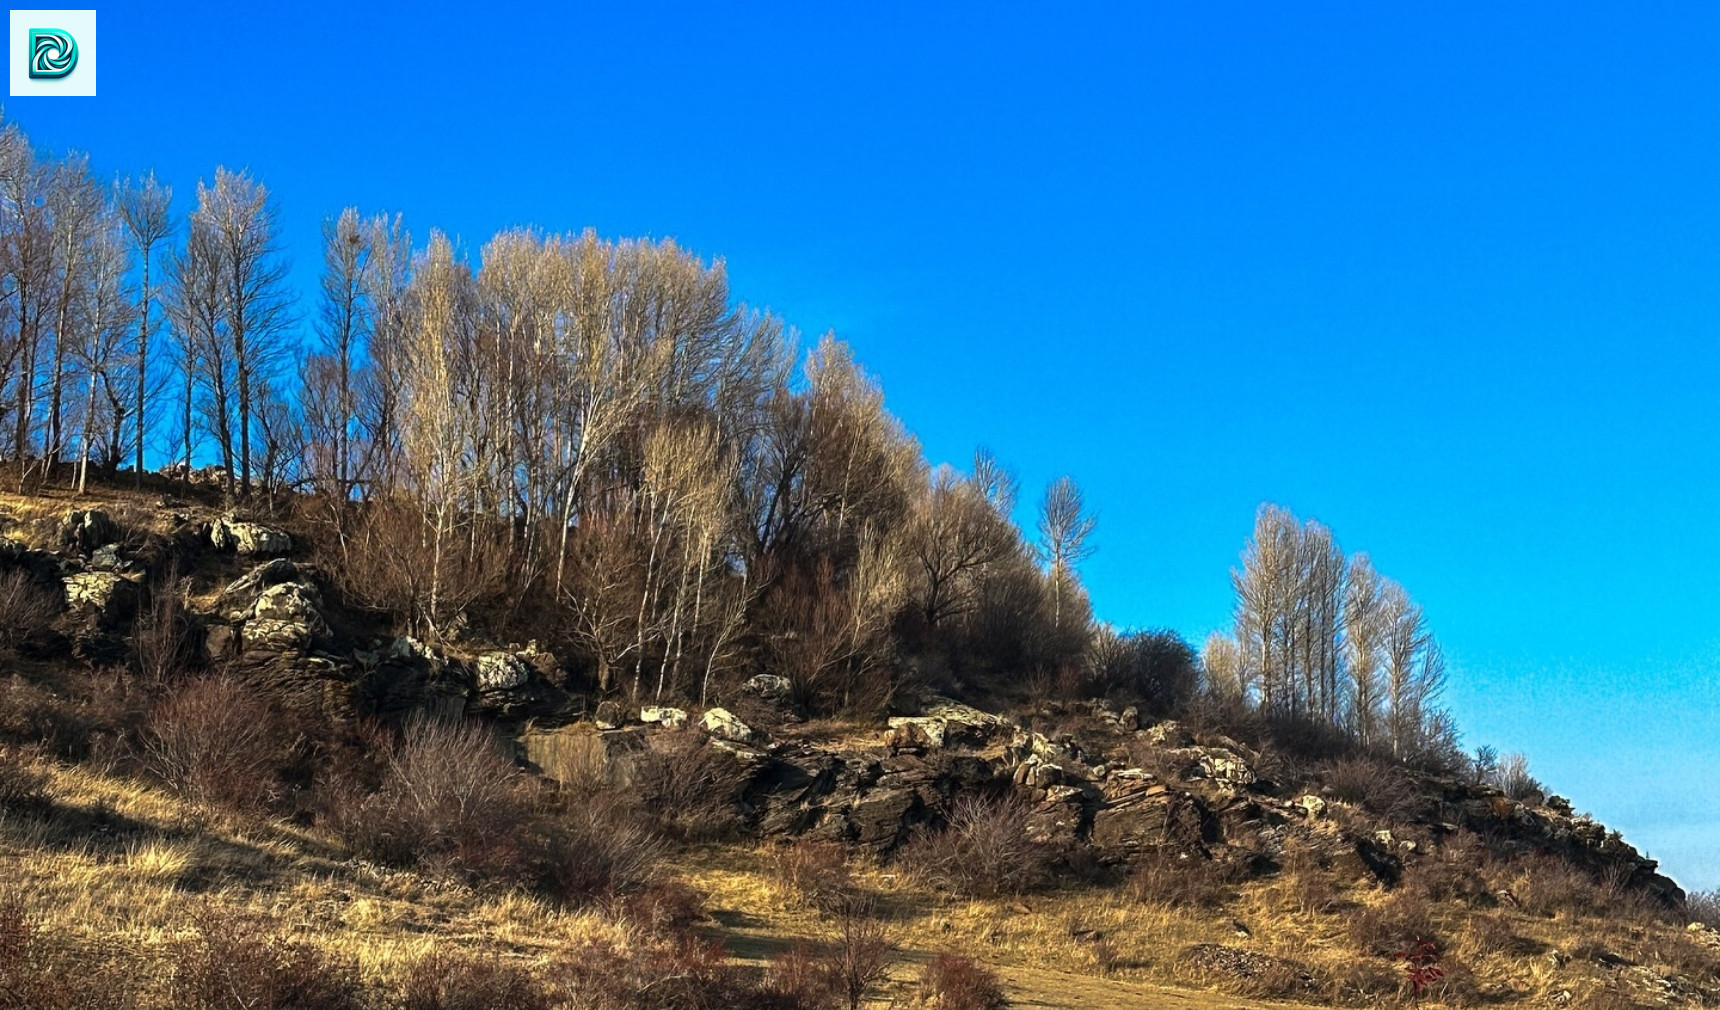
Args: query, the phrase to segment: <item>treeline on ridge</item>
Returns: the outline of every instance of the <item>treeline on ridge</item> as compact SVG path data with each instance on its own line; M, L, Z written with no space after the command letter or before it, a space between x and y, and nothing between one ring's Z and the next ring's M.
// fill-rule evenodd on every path
M100 185L83 156L44 157L13 122L0 133L0 441L22 491L48 480L75 480L167 459L186 481L209 459L228 499L247 508L291 508L324 526L325 569L348 601L385 615L400 631L435 641L537 639L582 664L595 691L634 699L711 699L745 673L781 674L806 712L880 712L904 684L1075 695L1128 694L1162 715L1199 703L1325 729L1403 758L1450 754L1454 733L1435 701L1444 668L1414 604L1360 557L1347 561L1323 528L1265 508L1239 572L1236 633L1209 641L1203 660L1171 632L1121 633L1095 621L1077 573L1095 527L1076 484L1065 477L1046 489L1032 537L1014 523L1019 487L1007 470L982 450L965 471L930 464L843 344L827 335L803 355L783 320L733 301L722 262L706 263L674 243L504 230L469 258L438 231L416 246L399 218L346 210L325 222L320 290L308 301L291 289L272 195L251 175L218 169L180 220L170 190L152 177Z

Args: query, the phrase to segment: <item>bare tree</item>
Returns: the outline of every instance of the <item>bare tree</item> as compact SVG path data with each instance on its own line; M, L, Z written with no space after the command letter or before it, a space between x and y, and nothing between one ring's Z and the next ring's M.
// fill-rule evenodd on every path
M1076 566L1094 551L1087 542L1096 526L1096 519L1087 513L1081 491L1072 478L1065 476L1059 478L1048 487L1041 503L1038 524L1041 554L1049 568L1055 626L1061 631L1064 599L1075 589L1077 578L1075 572Z
M148 397L151 390L150 365L151 307L156 295L152 279L152 268L155 248L169 237L173 229L171 214L172 188L158 182L152 172L137 181L127 179L116 186L115 203L132 245L141 273L136 306L138 329L135 351L135 476L140 485L145 468L145 440L148 424Z
M1363 747L1372 747L1376 741L1382 701L1381 676L1381 657L1386 635L1384 602L1382 596L1385 580L1376 572L1367 554L1358 554L1351 560L1345 592L1344 619L1344 664L1348 680L1348 701L1347 714L1349 730Z
M87 395L81 420L82 442L78 456L77 489L81 495L86 489L89 463L98 434L112 439L106 457L116 459L125 415L129 410L129 397L122 394L122 383L136 380L123 374L120 351L131 322L133 306L124 285L129 261L119 222L107 216L89 238L86 254L88 278L81 290L79 315L81 325L71 352L86 375ZM106 401L117 413L104 425L98 414L98 391L107 390Z
M91 282L93 235L101 229L105 206L101 190L89 173L87 157L77 154L53 165L45 197L51 218L52 248L56 287L52 329L52 355L48 377L48 401L44 429L45 466L51 469L68 448L69 440L65 423L67 364L75 353L79 330L86 322L76 316Z
M212 402L215 409L230 415L231 421L223 424L228 489L234 491L233 456L238 457L237 493L248 497L252 489L253 425L259 405L253 390L275 367L291 320L291 295L286 284L287 266L279 246L277 212L267 190L244 172L235 173L218 167L213 186L199 183L196 208L191 215L191 230L210 250L218 302L218 328L215 334L223 358L232 371L232 389Z
M995 511L981 489L946 465L936 471L926 495L916 508L909 531L909 548L918 568L918 607L928 629L936 629L940 621L965 611L971 604L972 578L987 566L1002 560L1016 550L1020 539L1013 526Z

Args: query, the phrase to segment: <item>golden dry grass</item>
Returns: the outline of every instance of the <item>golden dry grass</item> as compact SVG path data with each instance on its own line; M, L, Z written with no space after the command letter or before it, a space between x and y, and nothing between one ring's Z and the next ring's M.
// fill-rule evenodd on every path
M143 960L190 935L204 910L266 918L290 935L355 960L369 980L387 982L436 947L542 964L583 938L603 936L625 947L627 927L598 912L565 909L528 894L480 892L448 881L355 861L321 833L291 824L191 809L160 789L85 766L47 765L50 811L0 814L0 888L23 901L46 935ZM1350 939L1350 923L1362 910L1394 899L1392 894L1364 883L1339 886L1314 904L1291 873L1235 886L1221 908L1173 908L1134 899L1126 888L1073 885L1016 899L973 901L938 893L876 861L856 859L853 884L872 900L903 952L894 992L899 993L920 962L942 949L960 950L998 968L1018 1006L1114 1007L1182 1004L1215 1010L1257 1003L1241 993L1204 992L1177 966L1177 954L1193 944L1226 944L1302 962L1332 987L1306 997L1357 1002L1357 966L1374 987L1373 1003L1399 1003L1400 965L1361 954ZM1621 993L1644 1006L1689 1003L1716 978L1714 954L1673 925L1562 915L1546 918L1506 906L1482 911L1446 901L1432 906L1433 923L1449 948L1448 963L1473 973L1473 982L1449 992L1442 1002L1540 1005L1569 991L1573 1006L1617 1002ZM832 921L775 881L768 846L727 845L683 848L664 870L705 894L710 929L741 959L760 963L800 941L830 936ZM1609 968L1596 958L1611 953L1634 964Z

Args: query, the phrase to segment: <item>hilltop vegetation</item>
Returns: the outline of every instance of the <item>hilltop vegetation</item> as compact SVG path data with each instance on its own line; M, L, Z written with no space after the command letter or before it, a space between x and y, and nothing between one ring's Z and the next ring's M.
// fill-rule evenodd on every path
M1236 624L1197 652L1171 631L1119 631L1095 619L1078 575L1096 526L1073 479L1046 488L1031 536L1016 524L1017 481L983 450L965 470L930 464L843 344L827 335L802 356L784 322L734 303L722 269L670 243L505 231L469 260L438 232L416 248L398 219L345 211L326 222L321 290L302 300L288 286L271 197L255 178L219 170L181 221L154 179L103 190L80 157L43 158L13 123L0 133L0 427L9 434L0 522L0 1006L351 1007L853 1007L882 993L910 1005L997 1007L1009 988L1046 993L1048 968L1145 985L1209 986L1246 996L1338 1003L1705 1003L1720 995L1719 933L1683 928L1713 902L1685 896L1623 840L1538 787L1520 758L1464 752L1439 700L1442 655L1410 595L1318 525L1264 506L1235 576Z

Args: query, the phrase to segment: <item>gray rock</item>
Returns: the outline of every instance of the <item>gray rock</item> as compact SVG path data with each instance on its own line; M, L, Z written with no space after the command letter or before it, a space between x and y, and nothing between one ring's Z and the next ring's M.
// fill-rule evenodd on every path
M286 582L266 588L258 597L243 625L241 634L245 652L284 653L292 652L305 653L315 642L327 639L331 633L321 612L322 603L320 594L314 586L303 582Z
M271 556L289 553L293 547L290 536L283 531L260 524L235 520L229 517L223 517L215 521L211 529L211 542L217 549L233 551L242 556Z
M641 709L639 718L642 723L657 724L673 729L680 728L685 725L689 717L686 711L678 708L661 706L646 706Z
M788 698L792 690L792 684L786 677L770 674L758 674L748 679L742 686L743 691L758 696L767 700L778 701Z
M118 617L128 601L135 602L135 584L118 573L98 571L74 574L66 577L64 581L66 608L81 614L101 618Z
M940 749L949 746L981 748L995 741L1012 737L1016 727L1004 718L945 699L941 699L926 707L920 716L890 718L884 742L893 748Z
M61 521L58 538L60 545L82 555L87 555L97 548L111 543L118 539L119 530L117 525L106 512L98 509L71 510Z
M507 652L491 652L479 656L477 660L477 687L480 692L508 691L523 687L530 681L531 669L515 655Z
M727 710L719 707L708 709L702 716L700 726L706 733L717 738L737 742L750 742L754 737L754 730Z

